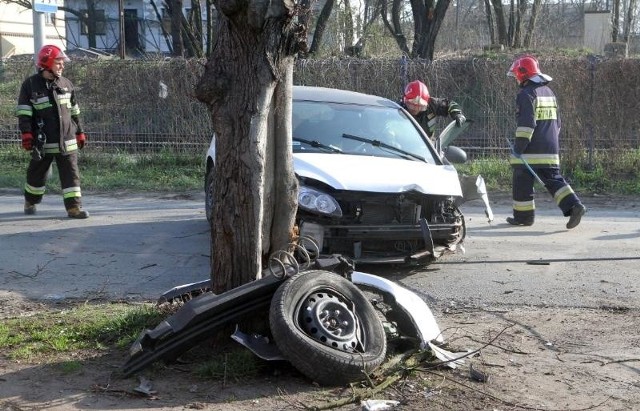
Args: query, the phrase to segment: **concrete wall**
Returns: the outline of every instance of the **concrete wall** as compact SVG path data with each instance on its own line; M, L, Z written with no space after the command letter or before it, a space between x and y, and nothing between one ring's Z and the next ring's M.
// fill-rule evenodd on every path
M6 58L18 55L34 55L33 21L33 11L13 4L0 3L0 58ZM46 14L44 31L46 44L54 44L66 50L66 43L64 39L66 29L63 11L59 11L55 14Z

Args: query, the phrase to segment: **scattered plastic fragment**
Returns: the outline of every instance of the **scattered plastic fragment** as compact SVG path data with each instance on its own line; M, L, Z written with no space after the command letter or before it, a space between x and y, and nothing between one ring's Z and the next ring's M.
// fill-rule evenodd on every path
M362 401L361 405L363 411L379 411L388 410L397 407L401 402L394 400L374 400L370 399L368 400Z
M145 395L150 396L154 395L158 392L152 389L152 385L150 380L149 380L144 377L140 376L139 378L140 382L140 384L138 387L134 388L134 391Z
M441 361L446 362L445 365L453 369L457 368L459 366L464 364L464 358L469 355L469 352L456 352L458 353L451 352L430 342L428 344L435 356Z
M474 368L472 364L469 365L469 370L470 378L475 381L486 383L489 379L489 375L486 373L481 371Z

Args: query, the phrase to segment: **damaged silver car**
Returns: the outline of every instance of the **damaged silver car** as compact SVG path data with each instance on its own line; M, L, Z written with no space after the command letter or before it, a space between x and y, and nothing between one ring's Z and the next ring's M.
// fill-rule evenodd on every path
M296 224L300 235L313 238L323 254L342 254L357 263L407 263L432 261L447 252L454 252L466 236L465 219L459 207L464 201L481 198L484 202L488 219L493 219L482 177L460 177L453 164L466 161L466 153L450 144L469 124L457 128L451 122L433 144L411 115L395 102L381 97L348 91L316 87L293 86L292 139L294 169L299 181L298 206ZM213 195L213 166L215 155L215 138L207 152L207 167L205 183L207 218L211 218Z

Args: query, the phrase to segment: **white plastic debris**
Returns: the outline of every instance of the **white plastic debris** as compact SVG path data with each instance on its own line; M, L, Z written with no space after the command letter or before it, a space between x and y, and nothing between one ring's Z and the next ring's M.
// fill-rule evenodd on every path
M407 313L420 339L420 348L425 348L428 341L435 340L439 342L444 342L440 329L432 312L424 300L410 290L390 280L370 274L354 271L351 275L352 282L357 285L362 285L370 287L392 295L399 309Z
M361 402L362 410L365 411L379 411L388 410L397 407L401 402L394 400L374 400L370 399Z
M466 352L451 352L430 342L428 344L435 356L440 360L447 363L445 365L453 369L457 368L459 366L464 364L464 358L470 353Z
M139 386L135 388L134 387L134 391L148 396L151 396L157 393L157 391L153 390L151 381L147 379L144 377L140 376L139 378L140 382Z

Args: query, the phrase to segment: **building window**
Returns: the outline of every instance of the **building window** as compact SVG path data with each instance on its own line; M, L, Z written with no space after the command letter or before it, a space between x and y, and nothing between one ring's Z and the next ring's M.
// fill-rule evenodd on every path
M95 20L95 35L106 35L106 25L105 10L94 10ZM87 35L89 31L88 29L88 25L85 21L81 21L81 35ZM88 10L80 10L85 19L88 19Z
M171 33L171 17L167 9L163 7L161 10L162 12L162 20L161 22L164 32L169 33Z

